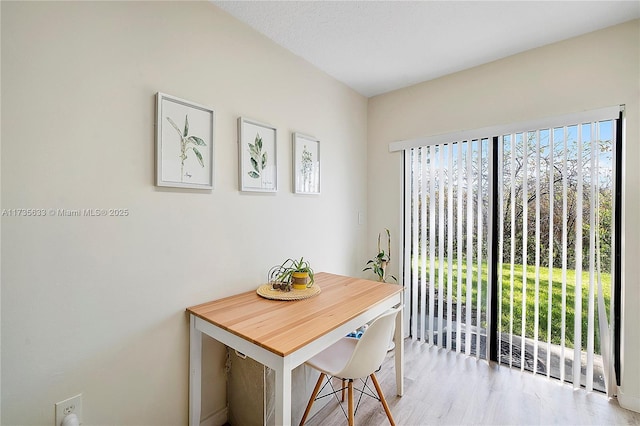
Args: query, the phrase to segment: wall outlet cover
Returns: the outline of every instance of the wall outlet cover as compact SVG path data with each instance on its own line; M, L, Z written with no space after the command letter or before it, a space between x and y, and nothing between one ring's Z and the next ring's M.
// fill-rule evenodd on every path
M77 417L80 425L82 422L82 393L72 397L65 400L59 402L55 404L55 425L60 426L64 418L68 415L74 413Z

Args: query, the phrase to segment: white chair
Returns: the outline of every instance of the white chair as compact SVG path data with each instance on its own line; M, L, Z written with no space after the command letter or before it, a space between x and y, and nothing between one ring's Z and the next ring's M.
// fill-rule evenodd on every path
M388 311L375 319L367 329L360 339L345 337L307 361L306 364L320 371L320 375L301 421L300 426L304 424L323 382L325 376L336 377L342 379L342 402L344 399L345 381L348 382L347 388L348 392L348 420L350 426L354 426L354 413L353 380L370 377L373 383L391 425L395 426L393 418L378 381L374 373L379 369L386 355L395 327L395 319L400 307Z

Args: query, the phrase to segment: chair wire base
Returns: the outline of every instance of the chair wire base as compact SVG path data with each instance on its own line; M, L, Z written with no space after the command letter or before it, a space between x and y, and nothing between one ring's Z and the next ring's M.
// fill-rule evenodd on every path
M343 386L337 389L334 386L332 380L335 377L327 375L325 384L322 387L318 393L321 394L328 384L331 388L333 392L314 398L314 402L324 398L334 396L340 407L346 419L348 419L348 415L343 406L342 401L338 398L337 393L340 392L344 393L347 387ZM368 375L365 379L359 379L362 384L362 388L353 388L353 390L359 392L360 394L354 408L354 416L357 414L358 408L364 394L380 402L383 402L381 400L368 385L369 377ZM341 379L344 384L344 381L350 379Z

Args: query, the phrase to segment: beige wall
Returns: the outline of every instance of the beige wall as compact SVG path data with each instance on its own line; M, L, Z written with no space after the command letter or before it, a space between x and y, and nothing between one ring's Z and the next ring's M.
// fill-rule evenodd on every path
M184 309L191 305L255 288L265 280L269 267L289 257L305 255L316 269L345 274L360 274L366 227L358 225L358 213L366 210L366 99L227 15L208 2L2 2L2 208L128 208L129 217L2 217L2 424L53 425L53 403L82 392L85 424L144 425L178 425L187 423L188 324ZM213 192L154 187L154 97L157 90L213 107L216 114L215 169L216 187ZM276 195L239 193L237 183L236 119L240 114L278 127L279 190ZM291 134L295 130L320 138L322 159L322 196L298 196L291 193ZM222 350L216 345L208 345L204 416L225 408Z
M623 350L624 366L620 399L623 404L640 412L640 311L638 307L640 300L640 228L635 218L640 210L640 168L636 166L640 155L639 99L640 91L640 20L631 22L503 59L492 63L369 99L368 115L369 154L368 167L368 207L369 245L374 243L374 232L388 226L394 235L400 235L401 153L388 153L389 142L558 115L626 103L627 131L624 172L624 239L623 284L625 289L623 311Z

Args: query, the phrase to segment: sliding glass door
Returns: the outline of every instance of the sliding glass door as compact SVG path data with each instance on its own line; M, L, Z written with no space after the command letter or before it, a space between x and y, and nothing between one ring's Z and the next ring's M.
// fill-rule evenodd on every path
M486 259L487 245L483 235L487 235L487 196L488 182L487 175L488 143L486 139L457 143L420 147L407 152L410 173L411 245L411 334L417 338L460 352L481 357L486 353L487 299Z
M503 364L601 391L611 388L613 348L610 326L614 303L615 192L617 120L608 119L545 127L415 147L405 149L405 183L404 282L410 289L410 331L412 338L481 358L491 357Z

